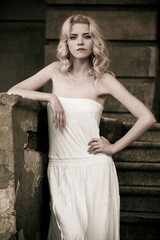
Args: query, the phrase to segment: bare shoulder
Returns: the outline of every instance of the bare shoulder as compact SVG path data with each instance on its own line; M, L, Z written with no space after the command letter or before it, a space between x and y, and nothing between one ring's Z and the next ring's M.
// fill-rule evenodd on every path
M101 83L103 86L105 93L106 93L112 96L121 102L123 102L123 98L125 98L125 100L131 98L131 94L120 81L117 80L116 77L109 73L106 73L102 76ZM123 105L125 105L124 102Z
M100 84L102 90L103 88L104 93L102 94L111 94L114 87L118 87L116 86L120 84L120 83L116 78L114 74L111 72L107 72L105 73L104 73L99 82Z
M59 68L60 70L60 61L54 61L56 62L52 62L52 77L53 79L55 75L56 76L60 73Z
M55 72L59 70L60 62L59 61L56 61L52 62L52 63L48 65L51 69L51 70Z
M116 81L117 80L118 81L113 73L109 72L107 72L103 74L101 78L101 83L104 84L108 84L110 82Z
M59 69L60 63L60 61L55 61L51 63L52 67L56 69Z

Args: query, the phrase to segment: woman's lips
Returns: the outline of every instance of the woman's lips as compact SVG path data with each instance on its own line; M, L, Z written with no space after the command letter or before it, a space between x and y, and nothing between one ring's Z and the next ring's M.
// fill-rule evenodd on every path
M81 48L77 49L77 51L85 51L85 49L84 48Z

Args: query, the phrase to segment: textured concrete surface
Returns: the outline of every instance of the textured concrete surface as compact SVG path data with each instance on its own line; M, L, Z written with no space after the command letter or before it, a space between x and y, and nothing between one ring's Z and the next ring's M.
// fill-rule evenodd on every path
M47 155L48 148L47 135L47 118L45 104L44 104L17 96L4 94L0 94L0 239L5 240L11 239L30 240L35 240L46 239L47 235L49 218L49 208L48 204L49 200L49 196L46 172L48 160Z

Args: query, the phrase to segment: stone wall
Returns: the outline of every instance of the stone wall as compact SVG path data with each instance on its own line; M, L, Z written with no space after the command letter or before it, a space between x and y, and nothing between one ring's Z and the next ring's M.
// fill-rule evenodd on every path
M49 199L48 185L46 176L47 168L48 137L47 136L47 117L45 104L41 104L35 101L11 95L1 94L0 97L0 239L3 240L13 239L26 240L34 240L47 239L47 235L49 218L49 209L48 205Z

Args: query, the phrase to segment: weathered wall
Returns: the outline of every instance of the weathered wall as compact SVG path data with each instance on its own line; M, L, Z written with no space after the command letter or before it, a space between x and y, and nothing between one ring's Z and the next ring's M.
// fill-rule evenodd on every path
M44 37L45 33L45 0L40 0L38 1L34 0L30 1L26 0L1 0L0 7L0 67L0 92L5 92L12 86L17 83L32 75L44 66L44 47L45 41Z
M110 69L115 73L117 78L121 81L130 92L146 104L152 112L153 111L158 117L159 107L158 98L154 92L158 93L159 77L159 62L158 58L159 36L158 28L159 24L158 15L158 1L154 0L154 1L149 0L145 1L119 0L111 0L107 1L101 0L97 1L87 0L79 1L69 0L65 1L47 0L46 29L46 36L47 44L45 48L45 59L46 65L56 59L56 54L55 50L58 42L59 34L63 21L69 16L73 14L84 14L93 17L101 28L105 39L109 41L111 45L109 48L111 64L110 65ZM132 121L132 116L128 112L118 101L112 99L107 102L105 109L108 117L119 118L123 119L125 122L128 117Z
M47 154L48 150L47 125L47 117L45 105L39 103L28 99L24 99L18 96L10 96L6 94L1 94L0 97L0 239L3 240L13 239L26 240L34 240L47 239L48 224L49 218L49 209L48 205L49 199L48 185L46 176L47 170Z

